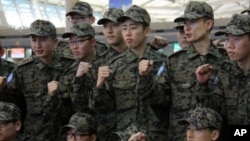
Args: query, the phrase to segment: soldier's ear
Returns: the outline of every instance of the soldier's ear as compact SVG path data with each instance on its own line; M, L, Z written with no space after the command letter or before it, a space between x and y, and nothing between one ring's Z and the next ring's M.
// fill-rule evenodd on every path
M214 141L218 140L220 133L220 131L218 130L213 130L211 133L211 137L212 141Z
M15 126L16 131L20 131L21 129L22 124L20 120L19 120L17 121L16 121L14 126Z
M96 134L92 134L90 137L91 141L96 141L97 139L97 135Z
M91 17L90 18L91 24L94 24L95 22L95 17L93 16Z

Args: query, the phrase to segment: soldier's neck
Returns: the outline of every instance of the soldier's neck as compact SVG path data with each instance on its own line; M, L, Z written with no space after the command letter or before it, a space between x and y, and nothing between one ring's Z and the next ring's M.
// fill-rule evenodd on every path
M52 54L47 56L48 57L40 58L40 59L42 62L48 66L50 66L52 64L53 58L53 52Z
M195 48L198 53L198 54L202 55L206 55L208 53L210 45L210 39L209 34L207 37L206 35L203 39L196 42L192 42Z
M94 60L97 56L96 55L96 50L93 48L88 54L87 56L83 58L83 61L88 62L90 63L94 61Z
M112 48L118 52L121 53L125 52L127 50L127 46L126 46L125 42L120 42L120 44L118 45L111 45Z
M136 47L130 49L136 54L136 55L138 58L142 58L144 55L146 51L147 47L147 42L146 41L144 42L140 45Z

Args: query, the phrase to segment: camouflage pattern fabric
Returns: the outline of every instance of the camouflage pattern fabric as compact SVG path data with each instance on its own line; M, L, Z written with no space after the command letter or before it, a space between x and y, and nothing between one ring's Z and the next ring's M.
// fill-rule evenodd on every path
M150 78L140 77L138 73L138 64L140 60L129 48L126 52L114 58L109 65L112 70L112 75L106 84L106 87L94 91L92 103L93 108L98 111L103 110L105 106L100 106L100 105L109 103L109 107L112 101L115 101L114 109L110 108L109 110L115 112L116 116L116 120L117 126L116 131L125 131L130 125L135 124L140 129L148 129L144 131L148 134L148 140L165 140L167 135L166 128L163 127L164 123L160 123L160 122L155 112L151 106L149 102L153 96L149 93L149 84L145 80ZM161 65L163 61L166 57L161 55L147 47L147 49L143 57L154 60L154 70L152 73L153 76ZM128 138L124 139L127 140Z
M146 23L149 27L151 20L149 13L146 10L142 8L137 6L138 5L132 5L124 14L124 16L119 17L117 20L120 22L122 22L126 20L127 19L132 19L134 21L142 23Z
M54 53L53 57L53 61L51 66L47 66L39 60L41 59L34 56L25 60L14 70L14 74L13 79L10 83L9 87L13 88L17 88L23 92L27 105L27 109L26 120L24 124L24 133L34 135L37 141L52 141L50 140L56 141L58 134L59 129L61 120L64 115L61 117L60 113L63 103L61 99L62 96L59 93L57 96L51 97L48 93L47 83L54 80L58 81L61 75L65 70L69 66L75 61L70 58L66 57L61 54Z
M169 140L182 141L185 134L185 126L180 126L177 122L181 119L188 113L188 111L194 108L199 104L203 105L205 107L211 108L215 110L219 113L225 115L225 108L224 99L223 95L217 94L211 94L211 90L206 87L202 87L196 84L196 80L195 71L197 67L206 63L211 64L214 68L213 74L210 80L212 85L218 83L218 71L223 62L228 59L225 49L216 47L211 41L209 46L208 54L203 56L199 55L192 44L186 49L184 49L169 56L169 62L170 82L172 91L170 111L170 121ZM201 90L204 90L204 93L200 93Z
M34 139L34 136L25 134L17 134L14 140L15 141L34 141L35 137Z
M54 52L59 52L59 53L72 55L73 58L72 52L69 45L69 42L65 40L59 40L58 45L57 43L57 47L56 45L54 49L56 51Z
M82 22L78 22L72 26L70 30L70 32L65 32L67 33L62 34L62 38L68 38L72 36L73 35L80 37L87 36L89 36L93 38L95 35L95 31L94 29L90 24Z
M0 76L4 76L8 77L13 70L16 66L15 64L9 61L2 59L0 59Z
M93 15L93 10L92 8L88 3L79 1L75 3L66 14L66 16L68 16L74 14L79 14L83 16L88 15Z
M212 127L218 130L221 130L222 126L222 122L223 122L221 115L212 109L198 106L193 110L192 110L189 112L187 117L179 121L179 124L183 125L187 124L191 124L195 126L195 127L199 129L210 128Z
M191 20L193 19L197 19L203 17L207 17L211 19L214 19L213 9L210 5L205 2L195 1L190 1L186 6L185 8L184 15L175 19L174 22L178 22L183 21L187 19Z
M247 74L245 74L235 62L230 62L228 61L223 64L220 71L219 76L220 80L217 87L215 88L214 89L213 93L224 94L226 103L227 111L228 124L231 125L249 125L250 123L250 115L248 114L250 110L250 106L248 101L249 97L250 85L250 74L249 70Z
M82 132L97 133L97 124L95 120L95 118L90 115L85 113L78 112L71 116L71 117L67 125L63 126L61 130L61 135L63 132L64 134L66 130L70 128L76 129L77 131Z
M54 25L50 21L42 20L35 20L30 26L30 30L28 34L28 36L33 35L39 36L42 37L47 37L52 35L56 35L57 33L56 34L56 29Z
M110 21L114 23L118 23L117 19L122 16L124 15L124 13L121 9L113 8L109 8L104 14L102 18L96 23L99 25L103 24L107 21Z
M7 102L0 102L0 121L18 120L21 119L21 112L20 108L18 108L15 104Z
M245 33L250 33L250 16L248 15L246 15L234 14L231 18L229 23L227 24L226 29L225 29L221 31L218 31L214 34L217 36L228 34L234 35L238 36L237 35L247 34Z

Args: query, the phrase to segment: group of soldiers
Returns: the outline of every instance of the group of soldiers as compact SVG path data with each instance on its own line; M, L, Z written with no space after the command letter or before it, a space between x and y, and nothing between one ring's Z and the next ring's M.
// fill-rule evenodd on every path
M183 49L168 56L164 55L157 51L160 48L166 46L167 42L164 38L156 37L148 44L147 39L150 33L150 16L146 9L133 5L126 11L114 8L109 8L97 23L103 26L103 33L107 41L107 45L95 40L95 30L91 25L95 20L91 6L85 2L76 2L66 14L71 28L61 36L66 40L58 40L55 26L50 21L42 20L36 20L31 23L28 35L30 39L33 55L18 64L14 64L2 59L0 65L0 101L0 141L26 141L30 140L41 141L73 140L82 141L150 141L156 140L165 141L180 141L187 140L208 141L227 140L228 134L227 127L233 124L246 125L250 123L250 109L248 96L249 92L249 63L247 62L250 57L250 16L244 13L250 10L245 11L241 14L234 14L231 18L225 29L215 33L216 36L225 35L225 48L218 47L210 40L210 33L214 24L214 15L212 7L205 2L195 1L190 1L185 8L184 14L173 21L177 24L177 37L183 38L178 40Z

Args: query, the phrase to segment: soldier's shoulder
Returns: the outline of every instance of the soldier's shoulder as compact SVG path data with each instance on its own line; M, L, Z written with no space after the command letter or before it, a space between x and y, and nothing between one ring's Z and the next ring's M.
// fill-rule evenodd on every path
M221 71L224 72L230 72L233 66L234 66L233 62L229 61L226 61L222 63L221 67Z
M27 65L31 63L35 60L36 57L35 56L31 56L27 58L26 58L19 62L18 62L17 66L20 67Z
M9 60L3 59L1 59L2 63L2 64L11 65L15 65L15 63Z
M63 59L75 61L75 59L73 55L71 54L65 53L61 53L61 58Z
M170 54L168 58L173 58L178 57L183 54L187 52L187 49L182 49L180 50L175 52L171 54Z

